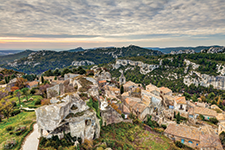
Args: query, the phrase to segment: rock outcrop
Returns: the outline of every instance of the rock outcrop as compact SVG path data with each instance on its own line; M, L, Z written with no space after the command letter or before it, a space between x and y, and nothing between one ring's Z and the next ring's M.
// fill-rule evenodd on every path
M58 97L53 98L51 101L53 104L40 107L40 108L36 109L37 123L42 136L49 138L53 136L54 135L58 135L60 139L64 136L63 132L67 133L71 132L71 136L81 137L82 139L86 138L87 139L91 139L98 138L100 134L100 127L99 120L96 116L96 115L95 111L89 108L86 104L86 102L81 99L78 94L74 93L75 94L65 94Z
M81 66L92 65L96 64L94 62L87 60L83 60L81 61L74 61L70 64L73 66Z
M225 51L225 47L212 47L209 49L205 49L201 50L201 53L213 53L211 54L218 53L224 53Z
M128 66L126 65L135 66L133 67L137 66L140 67L140 73L142 74L146 74L152 71L157 68L159 68L159 65L157 64L146 64L140 61L136 61L128 60L117 59L115 64L112 65L113 69L117 69L121 67L122 66Z
M192 54L196 53L192 48L191 50L189 49L185 50L173 51L172 51L169 53L173 55L176 54Z
M196 71L191 71L189 74L184 77L184 79L183 83L189 86L192 84L196 85L194 86L198 86L201 85L199 86L209 87L211 84L214 88L218 89L225 90L225 76L211 76L206 74L202 74Z

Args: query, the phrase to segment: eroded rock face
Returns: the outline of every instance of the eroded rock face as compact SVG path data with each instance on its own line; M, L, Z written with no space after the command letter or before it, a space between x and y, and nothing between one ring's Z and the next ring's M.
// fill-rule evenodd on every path
M213 53L211 54L216 53L224 53L225 51L225 47L212 47L209 49L205 49L201 50L201 53Z
M63 136L63 132L67 133L70 132L72 136L81 137L82 139L86 138L89 139L98 138L100 133L100 127L99 120L96 116L96 115L95 111L89 108L84 101L80 98L78 94L74 93L75 94L65 94L53 99L55 99L51 101L57 101L57 103L40 107L40 108L36 109L37 123L42 136L51 138L50 137L54 135L58 135L61 139ZM44 135L42 134L45 133Z
M83 60L81 61L74 61L70 64L73 66L81 66L92 65L96 64L94 62L87 60Z
M113 66L113 69L117 69L121 67L122 66L128 66L126 65L136 66L140 67L140 73L142 74L146 74L152 71L157 68L159 68L159 65L155 64L146 64L140 61L136 61L128 60L117 59L115 64L111 65Z
M193 71L184 77L184 82L183 80L184 84L185 84L189 86L192 84L194 84L196 86L201 85L199 86L209 87L211 84L214 88L218 89L225 90L225 76L212 76L204 74L198 73L200 72Z

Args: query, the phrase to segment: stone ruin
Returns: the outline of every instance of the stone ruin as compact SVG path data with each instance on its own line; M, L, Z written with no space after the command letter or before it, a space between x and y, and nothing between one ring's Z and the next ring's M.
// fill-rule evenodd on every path
M83 139L90 139L88 140L94 139L99 137L100 133L100 127L99 120L96 116L96 112L88 107L86 104L86 102L81 99L77 93L72 93L74 94L65 94L55 98L51 99L51 105L46 105L36 109L37 122L39 130L39 131L43 137L50 138L53 136L58 135L59 139L64 137L64 133L68 133L70 132L72 137L76 136L77 138L80 137Z

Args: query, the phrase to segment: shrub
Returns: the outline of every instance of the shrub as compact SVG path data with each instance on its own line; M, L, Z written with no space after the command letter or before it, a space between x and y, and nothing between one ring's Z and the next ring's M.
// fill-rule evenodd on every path
M128 140L131 142L133 142L135 138L133 137L135 136L132 135L128 136Z
M43 137L40 138L40 143L39 144L43 146L44 146L47 141L47 139Z
M82 147L87 150L92 148L93 146L93 142L91 140L85 139L84 140L83 144L82 142Z
M18 142L14 139L13 139L6 141L4 145L4 149L12 149L17 143Z
M18 136L23 134L26 130L26 126L22 125L23 126L16 127L15 130L16 133L14 133Z
M78 137L78 141L81 145L82 141L81 137Z
M12 113L11 111L11 116L14 116L20 113L21 111L19 109L15 109Z
M47 105L50 104L50 99L42 99L41 102L42 107L43 105Z
M167 126L163 124L161 126L164 130L165 128L166 130Z
M184 148L186 146L184 144L179 141L177 141L176 140L175 145L180 148Z
M121 114L122 118L125 119L125 115L123 114Z
M40 105L41 104L41 100L39 99L35 101L35 105Z
M217 124L219 121L215 118L211 118L208 120L214 124Z
M9 131L13 130L13 127L12 126L8 126L7 125L6 130Z

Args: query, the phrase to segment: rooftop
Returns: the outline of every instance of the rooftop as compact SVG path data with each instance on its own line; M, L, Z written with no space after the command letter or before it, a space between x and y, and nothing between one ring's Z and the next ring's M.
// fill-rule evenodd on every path
M168 134L170 134L181 137L190 139L198 141L200 141L200 136L201 132L197 128L184 125L173 124L173 122L171 125L170 123L164 132Z
M131 81L127 81L129 82L126 82L123 86L127 87L134 86L138 87L138 86L142 84L137 84Z
M176 95L175 100L177 104L186 104L186 100L184 96L180 97L177 97Z
M31 87L35 85L38 85L38 81L34 81L26 83Z
M164 92L162 93L167 93L172 92L172 90L168 88L164 87L160 87L160 89L159 87L160 91Z
M216 117L217 116L217 112L211 109L206 108L202 107L193 107L191 110L190 108L188 112L191 114L200 114L209 116L213 116Z

